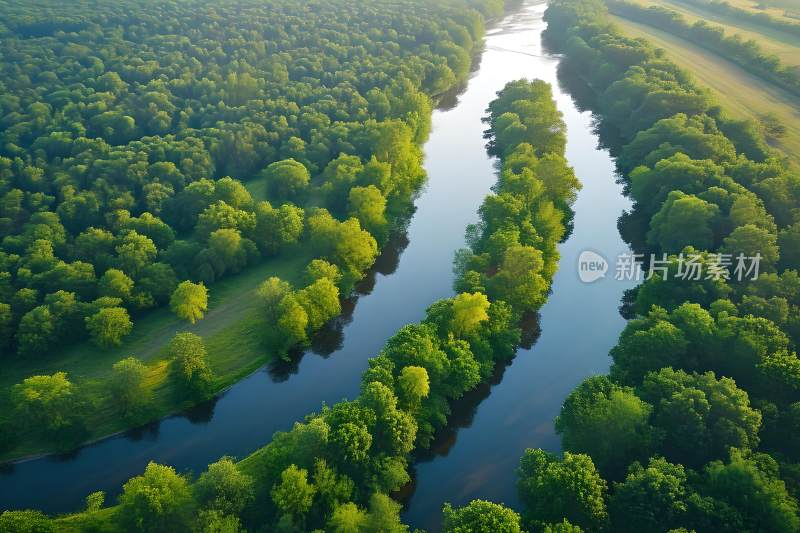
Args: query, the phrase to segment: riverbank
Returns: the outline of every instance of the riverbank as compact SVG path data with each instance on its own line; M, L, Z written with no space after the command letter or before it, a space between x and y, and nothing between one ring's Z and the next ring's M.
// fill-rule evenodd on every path
M422 322L403 326L388 342L361 377L361 393L352 401L341 401L295 425L291 431L275 434L273 441L238 463L240 473L250 479L253 506L244 500L230 517L252 528L281 524L307 529L331 524L343 508L366 515L358 506L366 507L383 524L382 531L400 527L398 507L385 496L408 480L405 468L412 448L427 449L436 431L444 426L451 412L448 404L492 377L496 366L512 358L522 338L518 322L540 307L550 293L550 282L560 260L556 247L566 231L565 225L579 183L563 157L566 140L565 126L546 82L521 80L509 83L491 104L492 148L499 155L503 167L495 190L485 199L480 210L480 231L461 258L456 285L465 292L430 305ZM135 485L159 481L140 478L128 485L120 507L99 514L88 512L61 519L58 523L81 530L91 527L124 527L133 508L128 503ZM288 490L297 491L295 483L306 484L313 469L314 492L328 490L329 483L338 484L335 501L322 497L291 513L286 511L279 495L285 483ZM180 517L176 507L194 504L168 498L165 502L170 527L182 531L190 522ZM525 134L508 140L506 127L517 127L504 120L513 111ZM491 210L491 205L510 200L520 203L519 213ZM518 238L503 242L497 237L514 228ZM176 477L174 471L166 470L161 476Z
M73 442L55 444L50 436L37 434L38 427L18 430L13 420L9 420L10 431L1 433L15 436L11 447L4 447L5 439L0 444L0 463L24 460L50 453L74 452L78 448L128 430L136 431L153 425L165 417L213 400L191 400L177 393L177 387L169 377L167 346L176 333L189 332L203 337L208 353L208 364L214 375L210 393L214 398L240 380L268 364L275 362L276 356L262 342L264 323L260 318L255 290L267 278L277 276L299 288L305 284L305 265L317 255L306 239L274 258L263 261L238 274L227 276L209 287L209 309L204 318L193 325L178 318L165 307L136 317L132 332L119 347L103 348L87 341L53 352L42 358L10 358L5 362L0 381L0 424L15 411L10 392L15 385L34 375L51 375L57 372L65 372L78 391L86 413L79 422L86 430L79 443ZM107 384L112 374L112 364L128 357L136 357L148 367L144 385L152 394L152 400L143 415L133 420L123 418L110 395ZM390 201L386 211L393 215L397 241L402 242L412 199L405 195ZM433 101L447 97L465 83L468 73L464 72L449 80L449 87L441 88L428 97ZM246 183L256 202L266 198L266 177ZM316 338L324 344L326 335L347 317L338 317ZM424 132L430 115L407 119ZM415 168L405 169L421 178L423 171L415 160ZM303 350L293 350L293 362ZM473 43L472 52L477 53L481 46ZM432 104L427 101L423 108L430 112ZM387 247L396 247L398 242L388 242ZM469 44L461 52L469 51ZM361 285L369 286L369 279ZM426 140L420 137L418 145ZM348 308L352 302L344 302Z
M560 451L560 440L553 429L553 421L568 393L586 377L607 372L610 362L608 354L626 323L619 313L620 301L625 291L635 286L636 280L614 280L615 257L631 251L620 236L616 224L621 213L631 205L617 179L614 160L600 141L594 127L594 115L572 96L567 80L559 78L560 56L552 53L541 43L541 33L546 26L542 19L546 3L529 3L514 18L488 37L492 47L506 53L491 58L494 69L514 72L515 76L543 79L551 84L556 102L567 126L566 158L583 184L574 204L573 228L566 241L559 245L560 267L553 280L552 293L538 315L539 335L532 346L520 349L512 362L498 374L494 380L455 407L451 425L441 432L430 450L417 456L412 469L413 482L401 497L404 504L403 520L412 527L434 532L441 529L443 503L462 506L474 499L490 500L520 510L516 486L516 472L522 452L529 447L539 447L555 452ZM577 273L578 258L583 250L595 250L611 262L605 278L590 284L581 283Z
M614 21L626 35L647 40L664 51L665 56L679 66L691 73L700 85L710 90L715 99L739 118L752 120L758 122L763 115L771 113L778 117L786 129L786 133L778 138L767 138L768 142L787 156L796 167L800 168L800 118L797 111L800 99L746 71L715 53L697 46L667 32L614 15L609 18Z
M142 472L150 460L175 466L179 472L201 472L206 465L224 455L243 457L268 442L276 431L284 431L324 403L331 404L359 393L359 377L369 358L377 354L388 338L402 325L420 320L432 301L452 295L452 254L464 245L464 227L476 221L476 210L494 182L493 160L485 155L481 118L487 103L507 80L480 60L485 51L476 58L468 87L486 66L494 79L491 86L483 86L442 102L442 108L433 111L431 133L424 147L424 168L429 178L415 202L416 210L404 234L378 258L372 279L366 279L356 306L345 305L345 314L314 346L287 362L273 361L235 384L217 398L192 410L78 450L70 455L45 457L12 466L0 474L0 508L39 508L54 514L78 509L86 495L97 490L105 490L110 502L119 492L125 480Z

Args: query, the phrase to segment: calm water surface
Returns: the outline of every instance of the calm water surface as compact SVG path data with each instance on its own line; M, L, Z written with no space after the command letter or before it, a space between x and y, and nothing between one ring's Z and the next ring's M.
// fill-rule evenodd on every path
M568 128L567 157L583 185L575 205L574 231L561 247L560 268L554 279L552 294L540 313L540 335L533 348L520 350L512 363L499 371L494 383L477 391L456 406L454 424L441 436L433 450L417 461L413 485L404 494L406 505L404 520L412 526L433 531L439 530L442 505L447 501L458 507L478 498L498 502L520 509L515 487L515 470L525 449L537 447L552 451L560 451L559 437L554 433L553 422L565 397L585 377L607 371L610 361L607 355L625 324L618 312L622 292L633 285L614 280L615 256L629 250L618 234L616 220L630 204L615 181L614 163L607 151L598 147L598 138L593 131L591 114L578 109L570 96L560 87L556 74L559 58L547 53L541 43L545 3L528 3L518 12L508 17L487 35L487 48L479 75L471 82L468 93L477 92L484 96L506 81L522 77L543 79L553 85L554 94ZM609 258L610 270L606 278L587 285L577 278L578 255L588 248ZM477 117L479 109L465 111Z
M480 389L457 406L454 426L442 436L436 449L416 465L415 485L408 490L405 519L416 526L436 530L443 501L462 504L478 496L517 505L513 483L516 464L525 447L559 448L551 422L567 392L584 377L608 369L607 353L624 324L616 310L625 285L610 279L583 286L576 277L576 254L588 247L610 257L626 249L616 232L615 221L627 204L614 180L612 161L605 151L598 149L589 114L578 112L569 96L558 89L555 73L558 59L544 52L540 44L544 3L528 3L519 11L505 18L488 33L485 52L465 91L433 115L433 131L425 147L428 184L416 203L417 209L405 235L398 237L382 256L371 279L363 284L356 304L348 306L344 317L306 353L298 356L293 363L265 368L240 382L212 402L183 415L171 417L149 427L88 446L68 456L52 456L11 465L0 471L0 508L38 508L51 513L77 510L88 493L105 489L112 503L127 478L141 473L150 460L197 473L224 454L241 458L269 441L274 431L285 430L323 404L357 396L360 373L389 337L402 325L422 319L425 310L434 300L451 295L453 252L464 245L464 227L477 220L476 210L495 181L494 161L485 154L481 119L488 104L509 80L536 77L551 82L569 128L568 156L584 185L577 202L574 234L561 248L562 260L550 300L541 313L541 338L531 350L520 351L513 364L498 375L493 386Z

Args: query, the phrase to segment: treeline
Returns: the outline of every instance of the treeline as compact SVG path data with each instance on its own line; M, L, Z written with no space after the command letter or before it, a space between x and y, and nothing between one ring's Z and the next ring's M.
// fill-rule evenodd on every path
M800 529L800 475L797 416L800 405L800 362L796 355L796 265L790 265L797 248L786 238L797 223L796 214L780 213L797 181L776 159L753 150L753 130L732 129L715 104L686 75L642 40L625 38L610 22L600 0L555 0L546 11L548 41L565 54L563 67L582 80L598 95L593 105L606 141L618 140L614 150L634 203L633 212L620 220L623 231L642 252L653 251L668 258L663 265L646 265L650 278L627 298L633 316L611 353L613 363L610 375L587 378L566 399L555 424L562 441L563 457L540 450L527 450L518 469L518 491L524 508L521 516L502 507L478 501L458 511L473 517L483 507L492 518L469 531L546 531L683 532L694 531L749 532L791 532ZM764 254L765 263L758 279L703 274L699 280L675 278L690 254L706 268L737 252Z
M735 6L726 1L710 0L681 0L682 2L695 5L705 10L748 23L788 33L796 36L800 36L800 23L795 22L776 17L764 12L759 13L750 9L746 9Z
M800 97L800 72L796 67L783 64L777 56L765 52L754 39L745 40L738 34L726 37L724 27L711 25L704 20L699 20L692 24L686 21L682 14L661 6L647 6L622 0L608 0L607 4L611 13L638 22L653 26L685 39L720 55L750 72L782 88L795 95Z
M512 358L521 338L520 319L543 304L557 261L556 245L565 232L562 221L579 185L564 158L564 125L547 83L522 81L509 83L490 107L492 147L501 154L502 168L496 192L487 198L480 210L481 223L470 229L472 249L459 253L457 286L470 285L470 290L431 305L423 322L402 327L388 342L363 375L360 396L353 401L343 401L310 416L287 432L278 432L271 443L237 464L224 457L193 482L168 467L151 464L143 475L127 481L117 506L103 509L103 493L89 495L86 512L54 521L34 511L4 512L0 523L79 530L218 531L262 530L279 531L394 532L409 531L399 520L399 505L386 496L409 482L408 466L413 450L428 448L437 430L447 423L450 402L490 378L497 364ZM327 264L318 263L314 269L321 281L334 274ZM292 294L284 284L279 291L285 299ZM280 280L270 280L269 288L281 286ZM541 142L541 148L529 144L535 140ZM145 495L159 492L156 499Z
M143 7L133 1L113 4L49 3L47 19L25 2L6 2L0 37L0 301L0 351L29 358L44 358L55 348L91 336L100 344L116 344L130 329L130 316L167 303L180 280L209 283L267 257L274 256L306 235L304 207L326 208L341 221L354 219L381 241L423 177L417 144L427 136L432 97L454 86L468 74L473 44L482 39L482 18L502 12L502 1L430 4L408 0L389 9L379 3L328 2L311 7L283 0L218 5L201 0L170 0ZM267 198L253 198L241 182L266 181ZM121 333L113 338L98 338L89 321L100 321ZM345 277L351 285L361 272L345 268Z

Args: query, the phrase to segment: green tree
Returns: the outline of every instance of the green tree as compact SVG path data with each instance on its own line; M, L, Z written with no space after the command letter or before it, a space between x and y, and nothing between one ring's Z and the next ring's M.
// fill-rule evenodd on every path
M474 293L461 293L452 299L452 309L453 315L450 328L456 335L461 336L472 334L481 324L489 319L488 310L490 305L486 295L478 292Z
M119 361L112 366L112 373L108 385L111 397L125 417L137 418L141 415L143 409L151 402L151 392L146 382L147 374L147 368L140 360L130 357Z
M646 468L637 462L632 465L624 481L615 485L609 504L612 530L624 533L659 533L668 529L677 528L686 523L689 507L687 501L691 493L687 486L687 478L683 465L670 463L662 458L651 458Z
M122 493L119 498L118 518L121 526L126 530L133 531L165 532L166 533L190 531L193 511L193 504L189 484L186 478L177 474L173 468L150 462L142 475L131 478L124 484Z
M684 361L688 343L683 332L667 320L658 320L648 327L640 329L639 323L630 323L623 332L618 343L611 351L611 356L614 361L610 374L619 381L626 384L633 385L639 384L648 372L669 366L679 367Z
M765 229L752 224L746 224L735 229L724 239L721 251L732 255L734 259L734 266L737 257L741 254L745 257L755 257L758 253L760 257L759 268L763 271L773 271L779 259L780 253L777 242L777 236Z
M266 180L269 193L271 198L278 200L286 200L297 201L306 190L310 181L310 177L308 169L301 163L292 158L272 163L262 171L259 177Z
M296 243L299 239L302 233L304 225L303 221L304 213L302 209L289 204L285 204L275 210L268 202L261 202L256 207L256 226L252 238L264 255L270 255L276 254L284 247Z
M202 319L208 307L208 290L203 283L193 283L187 280L180 283L172 294L170 301L170 306L172 310L178 317L189 321L193 324L198 320Z
M294 465L290 465L281 474L279 482L274 485L271 491L272 500L281 513L289 518L293 524L300 526L304 521L306 516L312 505L315 491L314 487L308 480L308 472Z
M210 233L208 240L208 250L212 260L212 264L217 275L221 275L227 272L237 272L246 266L248 257L247 246L252 244L251 242L243 239L239 230L230 228L220 228Z
M174 378L183 390L193 396L203 398L212 391L214 375L208 365L206 348L201 337L192 333L184 332L175 335L168 347L168 354L171 360L171 371Z
M257 288L256 293L263 307L265 322L268 324L275 324L280 317L279 308L281 301L292 292L291 285L277 277L272 276L265 281Z
M354 484L352 480L346 476L338 474L335 468L328 466L327 462L323 459L316 459L314 463L314 469L312 475L315 493L315 498L323 509L328 513L338 507L340 503L349 501L354 491Z
M800 222L797 222L781 230L778 236L778 242L780 253L780 260L779 267L781 270L788 269L792 269L796 270L800 269Z
M298 302L304 309L308 318L308 328L311 332L319 330L324 324L341 312L341 307L339 299L339 290L332 280L325 278L321 278L305 288L296 292L295 296Z
M527 449L520 462L517 485L520 497L525 507L525 519L532 523L545 523L556 522L564 518L581 527L590 530L598 530L604 527L607 517L605 502L607 487L605 481L596 470L591 458L587 455L565 452L562 459L540 449Z
M147 265L152 263L156 256L158 251L155 245L151 239L132 230L130 230L119 239L115 249L117 256L116 263L121 270L135 279L138 275Z
M640 397L654 406L652 424L665 432L660 451L667 459L694 467L699 467L711 460L727 457L729 448L755 449L759 441L758 433L761 425L761 415L759 411L750 407L748 394L737 387L735 382L729 378L716 379L712 372L701 374L689 374L669 368L665 368L656 373L648 374L641 387Z
M507 248L497 273L489 281L490 296L510 303L517 311L530 311L538 309L544 301L549 285L541 273L544 267L542 252L534 247L518 245Z
M306 276L309 282L312 283L321 279L325 278L338 285L342 277L340 270L337 266L322 259L313 259L308 265L306 269Z
M282 299L279 305L278 312L277 331L282 342L276 347L280 350L285 351L294 346L300 344L307 342L307 330L309 322L309 318L305 308L301 305L293 294L289 294Z
M39 511L29 510L13 511L7 510L0 514L0 532L7 533L48 533L55 532L56 529L51 519Z
M744 520L744 530L770 532L782 532L797 531L800 526L797 501L788 494L784 481L780 479L778 464L766 454L755 454L747 458L743 453L733 450L729 462L714 461L705 468L703 486L707 494L735 508Z
M331 429L330 442L335 451L343 463L363 463L369 459L369 451L372 446L373 438L366 425L362 423L352 422L344 422Z
M0 302L0 356L10 351L14 334L15 324L14 325L15 320L11 305Z
M105 296L118 298L124 301L130 301L134 283L125 273L120 270L114 269L108 269L98 281L98 292L100 296Z
M18 342L19 352L23 355L40 355L50 348L55 339L55 332L56 326L50 310L47 306L36 306L22 316L18 328Z
M219 511L213 510L202 510L198 515L198 523L194 529L200 533L243 533L246 531L243 527L239 518L232 515L227 515Z
M719 207L695 196L686 194L680 191L672 191L668 195L661 208L653 217L650 224L650 230L647 236L648 243L658 246L664 252L680 252L685 246L692 246L698 249L711 249L714 244L714 234L712 226L719 215Z
M347 502L335 508L332 513L327 525L330 531L334 533L357 533L363 530L367 520L367 513L352 502Z
M380 240L382 240L386 237L388 225L385 214L387 202L379 189L373 185L365 187L353 187L349 193L348 203L349 209L347 214L358 219L362 226Z
M398 382L398 386L407 406L416 406L430 394L430 386L428 374L426 368L415 366L406 366L401 371Z
M202 474L194 485L193 490L197 502L205 509L215 510L228 515L238 515L254 498L254 481L250 476L242 472L231 458L224 457L218 461L209 465L207 471Z
M123 338L132 332L133 324L129 317L127 310L121 307L104 307L92 315L86 318L86 327L93 341L98 345L104 347L111 347L120 345Z
M370 496L369 503L367 521L364 529L366 533L408 533L408 526L401 523L400 516L401 505L393 500L387 495L380 493L374 493Z
M65 372L57 372L52 375L32 376L15 385L12 391L12 398L18 420L22 421L22 426L37 432L42 433L60 445L68 447L84 437L85 431L82 420L84 402L76 385L69 381Z
M542 533L582 533L583 529L576 525L571 524L568 520L565 519L560 522L552 524L545 524L542 530Z
M649 422L652 406L636 396L632 389L618 386L604 376L595 376L583 381L565 400L555 425L557 432L561 435L563 448L574 453L588 454L606 478L617 478L623 475L631 461L648 457L656 439L654 431Z
M501 505L481 500L474 500L466 506L454 509L448 502L443 507L443 522L442 531L446 533L523 533L520 524L520 516L512 510Z
M85 500L86 506L86 512L89 513L100 511L103 507L105 503L106 493L103 491L95 491L87 496Z

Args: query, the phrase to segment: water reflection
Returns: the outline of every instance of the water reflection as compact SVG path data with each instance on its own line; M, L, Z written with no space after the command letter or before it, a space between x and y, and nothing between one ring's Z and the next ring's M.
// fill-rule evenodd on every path
M424 150L428 182L415 202L416 211L408 223L384 249L370 276L358 286L355 297L344 302L344 316L314 337L310 351L292 353L287 361L277 361L235 384L203 413L182 414L164 419L149 432L124 434L84 447L67 461L46 457L21 463L0 473L0 508L39 508L52 514L80 508L86 495L97 490L105 490L111 503L127 479L142 472L149 461L172 465L180 472L202 472L206 465L224 455L242 457L268 442L276 431L286 430L322 405L358 395L360 378L369 358L378 353L389 337L405 324L422 320L426 309L435 299L451 296L453 253L464 245L464 228L477 220L476 211L493 182L492 161L484 153L480 117L497 87L480 86L478 91L446 95L432 117L432 132ZM482 63L472 78L495 68L491 63Z
M567 124L567 158L584 185L575 204L570 233L560 245L560 268L553 281L552 292L535 323L541 330L525 339L512 363L499 368L492 382L454 404L453 422L438 435L434 447L415 462L413 482L399 495L405 503L404 520L412 526L436 532L440 527L441 507L447 501L459 507L478 497L518 508L515 471L524 449L531 446L559 452L560 443L552 424L565 396L586 376L607 371L609 359L607 354L625 323L617 308L628 285L606 278L590 285L579 282L576 270L577 259L582 249L595 249L610 258L629 250L617 231L616 220L629 205L617 181L614 162L606 148L600 144L596 128L601 127L587 111L589 104L574 100L569 93L576 79L556 72L561 58L551 54L541 42L545 4L531 1L488 36L484 60L500 77L478 75L471 83L470 92L483 85L493 87L521 77L543 79L554 86L554 96Z

